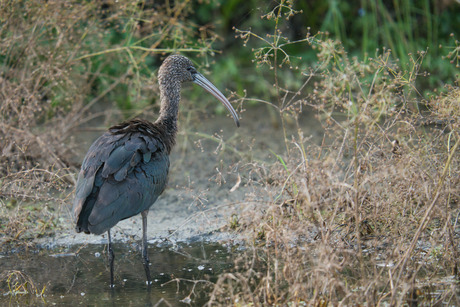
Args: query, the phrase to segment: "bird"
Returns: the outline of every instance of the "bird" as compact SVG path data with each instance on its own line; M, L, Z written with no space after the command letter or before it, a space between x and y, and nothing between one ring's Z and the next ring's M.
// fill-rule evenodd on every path
M114 263L115 255L112 248L110 229L120 221L139 214L142 216L142 252L143 264L147 280L147 284L151 284L147 246L147 216L150 208L166 188L170 163L169 156L176 140L179 104L181 97L181 85L186 82L192 82L200 86L223 103L233 117L238 128L240 125L237 113L224 95L208 80L196 70L191 60L184 56L175 54L167 57L160 66L158 75L160 102L159 118L153 123L143 119L134 118L111 127L91 145L83 161L77 180L73 205L73 212L76 223L75 229L77 233L83 232L89 234L100 235L107 232L108 244L108 257L110 269L110 287L114 288Z

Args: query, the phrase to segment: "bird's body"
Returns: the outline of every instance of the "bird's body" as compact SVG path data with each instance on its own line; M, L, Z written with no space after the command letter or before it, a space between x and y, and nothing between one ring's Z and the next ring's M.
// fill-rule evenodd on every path
M75 206L81 210L74 213L79 217L77 223L77 232L101 234L114 226L119 221L131 217L149 209L166 187L169 164L169 155L172 145L155 125L146 121L132 120L112 127L94 142L82 164L82 169L76 190Z
M160 68L159 77L161 106L159 118L153 123L143 120L135 119L113 126L93 143L84 159L78 178L73 208L74 214L77 220L76 231L95 234L101 234L108 231L110 265L111 269L111 286L113 286L113 262L114 256L111 246L110 229L120 221L138 214L142 212L143 226L143 251L144 265L148 282L150 282L149 262L147 251L146 228L146 218L149 209L166 187L169 167L169 154L174 144L177 131L177 120L180 97L181 83L189 81L196 83L222 101L232 114L238 126L239 124L236 113L228 101L209 81L196 71L191 62L183 56L174 55L167 58Z

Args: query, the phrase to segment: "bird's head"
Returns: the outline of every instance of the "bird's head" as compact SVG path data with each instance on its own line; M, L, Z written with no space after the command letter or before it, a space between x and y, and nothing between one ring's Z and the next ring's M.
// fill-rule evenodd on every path
M171 55L165 59L159 70L159 76L160 82L181 82L179 83L188 82L192 82L194 79L193 74L197 73L195 68L193 67L193 63L187 58L183 56L179 55Z
M179 55L171 55L166 58L160 68L159 73L159 82L166 87L179 83L188 82L192 82L199 85L223 103L233 117L237 126L239 127L238 115L227 99L214 85L195 69L192 62L186 57Z

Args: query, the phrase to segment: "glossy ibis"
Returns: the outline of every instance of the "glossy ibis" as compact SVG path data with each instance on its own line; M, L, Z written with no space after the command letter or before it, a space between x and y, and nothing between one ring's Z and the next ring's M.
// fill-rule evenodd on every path
M147 216L149 209L164 190L166 185L169 167L169 155L176 139L178 110L180 99L181 83L186 82L194 82L219 99L231 113L237 126L239 126L237 113L222 93L209 81L201 74L197 72L190 60L183 56L177 55L171 55L165 59L159 70L159 84L161 104L159 118L153 123L145 120L135 119L113 126L93 143L85 157L78 178L73 206L73 211L77 222L75 231L98 235L107 232L108 238L108 250L110 269L110 285L114 285L113 267L114 255L111 244L110 229L120 221L141 213L143 226L142 243L143 263L148 283L151 283L146 235L147 225Z

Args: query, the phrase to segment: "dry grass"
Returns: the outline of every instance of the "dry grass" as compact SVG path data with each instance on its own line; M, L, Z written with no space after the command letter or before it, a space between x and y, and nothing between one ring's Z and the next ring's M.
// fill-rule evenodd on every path
M93 119L104 116L112 124L111 115L100 107L94 108L97 104L109 105L109 109L120 110L114 107L116 103L125 114L117 114L117 119L134 116L131 103L135 101L139 107L151 112L152 107L152 78L154 74L156 55L174 52L191 52L203 56L210 54L209 43L215 35L188 23L186 17L191 9L191 3L162 4L123 2L2 1L0 5L0 101L0 222L1 243L23 243L44 234L42 227L26 221L41 220L53 230L58 216L52 212L61 212L68 203L75 180L74 175L79 166L72 138L77 128L87 125ZM199 35L194 44L190 44L195 35Z
M339 43L319 34L306 40L318 51L318 62L315 68L296 72L304 75L305 83L299 88L290 88L281 76L283 64L295 61L278 49L292 43L281 36L255 52L256 61L272 69L280 95L276 102L264 101L279 111L285 128L287 120L299 124L302 112L312 106L325 130L323 142L320 146L309 143L299 128L296 134L285 133L286 152L277 156L280 162L268 169L262 189L269 192L270 201L255 204L255 211L236 217L239 231L249 236L248 250L236 263L235 272L221 275L214 288L209 305L266 306L390 305L456 305L460 303L458 294L459 262L460 170L458 148L460 141L459 80L442 90L438 96L425 100L417 89L416 79L427 74L418 71L425 53L415 54L410 66L401 68L391 60L391 51L386 50L363 62L349 56ZM261 38L249 31L239 31L246 44L250 37ZM281 20L277 6L270 16ZM303 89L310 86L311 91L303 94Z
M0 284L5 287L8 291L6 291L2 294L11 296L30 295L28 294L34 295L38 297L42 297L47 287L44 287L41 289L36 286L30 277L23 273L19 271L15 270L9 270L1 273L0 276Z
M277 162L270 166L251 160L241 168L242 185L253 185L255 191L269 191L268 201L242 200L256 207L250 214L234 216L230 227L248 236L247 249L238 259L234 272L220 275L211 294L209 305L262 306L269 305L314 306L364 304L368 305L437 304L458 305L459 251L459 204L460 170L458 148L460 141L460 91L458 79L431 98L426 98L417 87L417 79L426 76L419 69L425 53L415 53L407 67L399 67L388 50L377 51L374 57L361 62L349 56L339 43L320 33L292 43L282 33L284 19L296 14L290 2L280 1L280 5L264 17L276 24L273 34L265 36L246 31L237 31L243 40L261 39L263 46L254 51L256 61L267 76L267 87L276 97L271 101L261 101L279 113L286 151L277 154ZM166 52L176 43L182 47L174 51L210 52L208 39L201 42L202 48L190 47L184 43L190 34L184 20L190 8L180 2L171 8L142 9L128 4L120 4L112 11L100 11L96 4L49 1L44 4L36 2L1 3L0 53L3 65L0 72L0 135L2 154L0 158L0 243L22 244L38 236L52 233L58 226L54 210L67 202L77 165L72 164L73 148L67 141L75 128L89 120L88 110L111 94L129 90L126 98L146 106L150 104L151 71L145 63L148 52ZM313 108L325 131L322 145L311 144L301 129L302 112ZM286 51L293 43L317 50L318 61L312 68ZM32 282L19 272L5 271L0 278L19 291ZM102 39L111 35L106 23L113 23L120 33L128 33L128 37L115 44ZM114 62L121 63L113 77L105 68ZM288 124L294 125L295 134L290 134ZM149 47L138 47L147 40ZM303 82L287 82L302 78ZM44 292L33 288L28 292ZM242 97L241 104L250 98Z
M457 89L426 103L429 109L424 116L400 111L379 121L363 121L356 125L355 121L364 119L361 112L358 119L353 117L339 121L330 116L325 119L327 145L317 146L295 140L291 143L291 151L267 172L271 180L264 183L264 191L274 191L269 195L272 201L255 205L257 211L238 217L238 230L250 236L248 252L237 261L235 273L222 275L216 285L211 301L226 305L230 302L236 305L328 305L361 303L371 305L386 303L394 305L421 303L427 305L442 304L455 305L460 303L456 286L458 282L459 255L458 244L460 228L459 221L460 168L458 156L459 132L459 118L451 115L445 118L441 112L431 111L445 102L458 100ZM438 124L420 124L427 119ZM453 106L444 105L440 108L446 111Z

